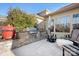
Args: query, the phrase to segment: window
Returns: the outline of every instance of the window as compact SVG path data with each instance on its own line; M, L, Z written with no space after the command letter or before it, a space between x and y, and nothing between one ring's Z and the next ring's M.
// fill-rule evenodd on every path
M56 32L70 32L70 24L68 20L69 20L69 17L65 16L63 17L59 17L56 21L55 19L55 24L56 28L55 29Z
M74 29L79 28L79 14L74 14L73 17L73 27Z

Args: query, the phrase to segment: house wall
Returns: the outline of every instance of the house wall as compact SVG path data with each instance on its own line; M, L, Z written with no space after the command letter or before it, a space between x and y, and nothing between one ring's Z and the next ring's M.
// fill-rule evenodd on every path
M58 35L60 35L64 34L62 35L69 34L72 32L73 28L72 24L73 22L73 14L78 14L79 12L79 8L77 8L72 10L71 10L57 14L50 16L47 18L46 17L47 20L45 21L49 22L50 20L50 19L54 19L55 21L59 18L61 17L68 16L69 20L68 18L68 22L70 22L70 32L68 33L66 33L62 32L64 33L60 32L55 32L55 27L54 29L54 32L52 32ZM54 22L54 28L55 26L55 24ZM47 23L46 22L46 24L47 24ZM49 23L49 24L50 24L51 23Z
M38 24L39 31L40 31L44 32L45 30L45 21L42 21L42 22Z
M40 18L39 18L35 19L37 20L37 24L39 24L44 20Z

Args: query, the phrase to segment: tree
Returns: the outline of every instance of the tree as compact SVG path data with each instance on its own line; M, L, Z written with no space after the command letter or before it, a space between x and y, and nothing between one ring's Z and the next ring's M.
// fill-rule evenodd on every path
M8 16L7 17L9 21L6 23L9 24L15 27L17 31L20 31L28 27L34 27L35 23L36 23L36 19L33 15L25 13L25 12L18 8L10 8L8 12Z

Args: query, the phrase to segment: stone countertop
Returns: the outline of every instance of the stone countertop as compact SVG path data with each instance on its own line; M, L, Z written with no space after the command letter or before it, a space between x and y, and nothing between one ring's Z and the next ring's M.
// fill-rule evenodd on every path
M8 41L4 41L0 42L0 56L14 56L14 55L11 50L12 44L12 40L6 40Z

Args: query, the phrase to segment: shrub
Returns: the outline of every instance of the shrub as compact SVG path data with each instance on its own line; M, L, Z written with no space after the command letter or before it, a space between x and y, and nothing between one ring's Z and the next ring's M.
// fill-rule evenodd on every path
M25 13L25 12L18 8L10 8L8 12L8 16L7 17L9 21L6 23L9 24L15 27L17 31L21 31L26 28L29 27L33 27L35 25L36 21L36 19L33 15Z

